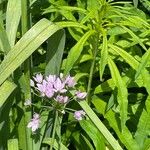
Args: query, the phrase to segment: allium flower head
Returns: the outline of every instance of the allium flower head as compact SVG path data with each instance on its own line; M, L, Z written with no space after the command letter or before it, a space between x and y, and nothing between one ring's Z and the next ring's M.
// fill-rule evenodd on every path
M48 82L46 87L45 94L48 98L49 98L53 97L54 93L54 91L53 84L49 82Z
M68 102L68 97L66 96L57 95L56 99L55 100L60 103L64 104Z
M38 83L42 83L43 79L43 75L40 73L41 74L37 74L35 75L37 76L33 77L36 82Z
M82 110L78 110L80 111L75 111L74 116L75 119L79 121L80 120L82 120L86 113Z
M84 99L87 95L87 93L86 92L82 92L78 91L75 93L78 99Z
M33 117L29 123L28 123L27 127L30 128L31 128L32 132L35 132L39 127L40 120L39 119L39 114L35 113L33 116Z
M31 106L32 102L31 104L31 100L26 100L24 103L25 106Z

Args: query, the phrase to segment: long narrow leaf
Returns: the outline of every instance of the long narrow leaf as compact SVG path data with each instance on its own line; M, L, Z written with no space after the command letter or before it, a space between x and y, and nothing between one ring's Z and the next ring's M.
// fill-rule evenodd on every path
M18 27L20 21L21 13L21 1L15 0L9 0L7 5L6 18L6 31L8 36L9 42L11 47L14 46L16 38L16 35Z
M91 30L89 31L83 35L83 36L78 42L70 51L67 58L66 62L65 71L64 69L64 74L68 74L71 69L73 66L75 62L76 62L80 55L83 49L83 47L85 43L90 36L96 32L93 30Z
M128 102L128 98L127 100L128 94L127 89L124 82L121 77L119 72L114 62L110 59L109 58L108 65L109 63L109 68L111 72L111 74L113 81L116 86L118 91L117 96L117 100L119 104L120 108L120 112L121 126L122 130L124 129L127 118L127 112Z

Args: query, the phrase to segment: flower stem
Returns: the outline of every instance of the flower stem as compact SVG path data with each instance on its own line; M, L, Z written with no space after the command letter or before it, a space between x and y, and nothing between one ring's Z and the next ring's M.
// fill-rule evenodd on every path
M52 136L52 140L50 150L54 149L53 148L54 143L55 139L56 128L57 124L58 116L58 111L56 109L55 114L55 118L53 127Z
M95 66L96 57L98 49L98 39L96 35L95 40L92 41L93 45L92 43L93 47L93 60L91 64L89 77L87 91L87 98L86 99L89 105L90 105L91 101L91 96L90 95L91 91L91 87L93 75Z

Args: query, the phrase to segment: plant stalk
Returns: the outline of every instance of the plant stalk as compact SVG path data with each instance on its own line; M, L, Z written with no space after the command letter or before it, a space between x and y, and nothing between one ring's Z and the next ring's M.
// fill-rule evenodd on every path
M53 127L52 136L52 142L50 148L50 150L54 149L53 148L54 143L55 139L56 129L58 117L58 111L56 109L55 114L55 118Z
M93 39L93 60L91 64L90 70L88 83L87 92L87 96L86 100L90 106L91 100L91 88L93 75L95 66L96 59L98 48L98 39L96 36L94 41Z

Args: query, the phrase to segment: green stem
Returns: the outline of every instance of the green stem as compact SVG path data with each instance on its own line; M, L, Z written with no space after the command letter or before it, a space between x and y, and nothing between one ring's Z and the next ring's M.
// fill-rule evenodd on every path
M91 96L90 95L91 91L91 87L93 75L95 66L96 57L98 49L98 40L97 35L95 39L93 42L93 52L94 50L93 55L93 60L91 64L90 72L89 77L87 91L87 98L86 99L89 105L90 105L91 101Z
M51 150L53 149L53 147L55 139L56 128L57 124L58 116L58 111L56 109L55 114L55 118L53 127L52 136L52 141L50 149Z
M28 31L29 27L29 14L28 16L29 1L27 0L21 0L21 12L22 10L21 22L22 36ZM25 89L24 96L24 100L31 99L31 95L30 80L30 58L28 59L24 62L24 77L23 75L24 79L24 83ZM28 112L24 109L25 114L24 117L24 122L25 126L26 136L27 149L33 149L32 145L31 132L30 130L26 128L27 123L28 123L31 118L31 113L29 110Z

